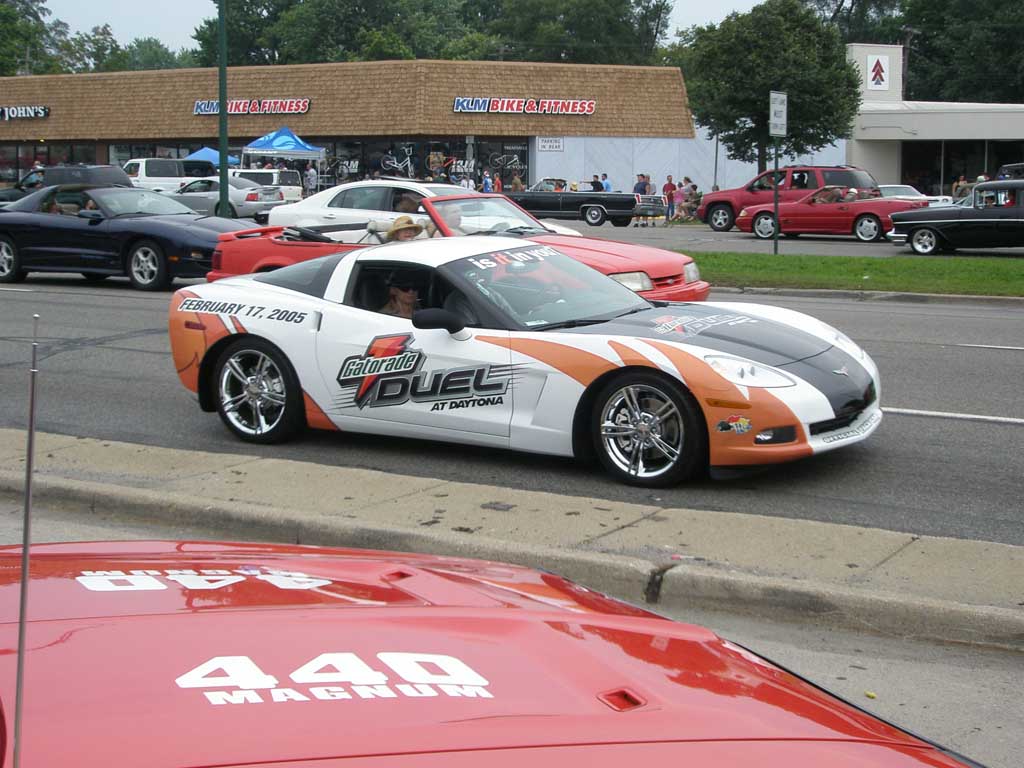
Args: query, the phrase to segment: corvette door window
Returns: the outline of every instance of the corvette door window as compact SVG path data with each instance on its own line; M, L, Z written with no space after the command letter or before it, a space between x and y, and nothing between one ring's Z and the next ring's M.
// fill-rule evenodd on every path
M353 289L348 303L357 308L373 312L382 312L392 300L408 299L414 301L414 310L440 306L441 297L439 288L435 281L435 273L432 269L405 264L363 264L359 266Z
M253 278L255 281L288 289L319 298L322 298L338 264L348 254L344 253L338 253L326 257L302 262L266 273L259 274Z

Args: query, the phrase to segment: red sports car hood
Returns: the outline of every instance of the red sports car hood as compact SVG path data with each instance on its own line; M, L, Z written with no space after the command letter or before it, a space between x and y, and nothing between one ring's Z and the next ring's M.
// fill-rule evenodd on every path
M383 756L405 756L395 765L441 765L426 753L446 753L443 765L469 765L466 750L490 750L486 764L509 765L533 752L581 756L571 764L611 764L610 756L665 756L672 741L678 755L706 765L953 766L940 753L700 628L662 620L537 571L465 560L295 547L291 546L137 543L40 546L33 559L22 753L30 765L94 768L145 764L149 768L262 764L358 757L368 766ZM7 734L12 728L18 589L17 549L0 551L0 599L4 620L0 675ZM605 757L591 757L596 745L612 747Z
M661 278L679 275L683 272L683 265L692 261L691 257L672 251L644 245L638 245L595 238L566 236L554 235L530 236L530 240L551 245L567 255L580 259L607 274L635 271L644 271L652 278Z

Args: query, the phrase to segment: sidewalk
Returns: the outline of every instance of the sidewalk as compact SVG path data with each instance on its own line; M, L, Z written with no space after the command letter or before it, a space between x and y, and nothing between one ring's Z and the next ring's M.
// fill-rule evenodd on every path
M42 501L73 501L150 519L249 531L287 542L430 552L508 561L554 571L592 588L635 602L667 607L725 610L765 617L807 619L902 636L1024 649L1024 548L985 542L915 536L882 530L742 514L664 508L241 455L205 453L40 433L36 443L36 496ZM24 432L0 429L0 493L20 493L24 479Z

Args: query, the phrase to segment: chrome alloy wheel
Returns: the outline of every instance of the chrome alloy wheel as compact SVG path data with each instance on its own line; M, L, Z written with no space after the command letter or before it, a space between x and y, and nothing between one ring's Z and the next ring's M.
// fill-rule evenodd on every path
M670 396L659 388L649 385L631 384L616 391L608 398L602 411L600 427L601 444L609 459L622 471L637 478L655 478L671 470L682 456L685 434L682 415Z
M730 215L727 209L721 206L714 208L710 216L709 223L717 230L725 229L730 223Z
M130 268L132 275L140 285L149 285L157 278L159 271L159 262L160 256L151 248L147 246L141 246L132 253Z
M286 402L286 390L284 378L279 368L269 356L257 350L243 349L232 355L222 367L218 389L219 401L225 417L236 429L245 434L253 436L263 435L278 425L284 415Z
M759 214L755 219L753 223L753 230L755 235L762 239L768 239L774 237L775 231L775 219L769 214Z
M859 240L866 242L871 242L877 240L880 234L880 226L878 220L871 216L865 216L858 220L855 233Z
M928 255L934 252L937 248L938 243L935 233L930 229L925 228L914 231L911 237L911 241L912 249L917 253L923 255Z
M0 277L5 277L9 275L13 272L15 265L15 256L14 251L10 243L0 240Z

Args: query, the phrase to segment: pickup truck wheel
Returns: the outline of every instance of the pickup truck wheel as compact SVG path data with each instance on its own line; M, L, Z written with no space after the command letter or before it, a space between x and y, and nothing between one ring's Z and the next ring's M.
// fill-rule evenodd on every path
M707 215L707 220L712 230L717 231L728 231L733 227L735 218L732 209L727 205L712 205Z
M631 219L628 217L616 217L611 219L612 224L616 227L628 227L630 223Z
M752 230L754 235L761 239L771 239L774 237L776 224L773 215L769 213L760 213L753 219Z
M20 259L16 245L11 239L5 236L0 236L0 283L13 283L23 281L27 273L20 266Z
M606 214L602 208L595 206L589 206L584 209L583 214L584 221L592 226L599 226L603 224L606 219Z

